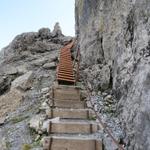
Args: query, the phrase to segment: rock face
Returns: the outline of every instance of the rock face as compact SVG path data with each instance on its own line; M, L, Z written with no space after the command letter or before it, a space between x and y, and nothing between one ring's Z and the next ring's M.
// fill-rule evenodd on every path
M32 140L36 138L31 136L34 134L29 130L28 125L29 119L34 117L40 110L41 103L45 102L49 97L49 89L55 79L56 67L60 48L64 46L68 42L73 38L69 37L63 35L60 28L58 24L54 28L55 33L53 33L47 28L41 28L38 32L34 32L24 33L17 36L15 38L7 47L3 48L0 52L0 149L5 149L5 144L8 150L20 150L25 148L22 148L23 144L33 147L37 144Z
M118 115L122 121L122 125L126 133L126 140L128 149L142 150L143 149L150 149L150 118L150 70L150 17L149 13L150 9L150 1L132 0L131 1L123 0L115 1L117 0L76 0L75 8L76 18L76 33L78 40L78 46L80 47L82 58L82 66L88 81L93 85L97 85L92 87L95 88L102 88L105 82L104 90L108 87L112 87L115 95L118 101ZM104 66L108 66L107 69L107 78L100 78L101 74L106 71L103 70ZM94 76L94 80L92 80L93 75L97 74L98 71L98 76ZM101 69L94 66L103 66ZM92 78L90 73L92 69Z

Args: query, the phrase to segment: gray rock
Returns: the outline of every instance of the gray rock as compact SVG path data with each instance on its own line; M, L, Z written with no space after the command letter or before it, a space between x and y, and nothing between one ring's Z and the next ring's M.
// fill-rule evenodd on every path
M47 63L43 65L43 68L46 69L56 69L56 63L54 62L50 62L52 63Z
M43 57L45 58L40 58L31 62L32 65L37 66L41 66L48 61L47 58Z
M62 42L64 45L67 44L73 40L73 37L69 36L63 36L65 37L60 37L61 44Z
M41 130L43 123L45 119L45 115L44 115L38 114L40 115L37 115L32 118L31 119L29 123L29 127L33 129L38 132L40 130Z
M99 66L101 65L93 65L91 70L89 67L88 69L84 70L85 75L86 74L85 76L87 76L87 80L90 81L90 82L93 87L93 89L98 89L105 90L109 88L110 80L110 70L108 66L107 65L102 67Z
M105 100L111 100L112 98L112 96L111 95L107 95L104 99Z
M21 66L17 66L16 68L19 74L26 74L24 73L28 72L27 67L26 65L19 65Z
M48 93L50 89L47 87L46 87L42 89L41 92L43 94L44 94Z
M39 28L38 34L39 32L39 36L43 39L49 39L51 37L51 33L49 28L41 28L40 30Z
M17 88L25 91L30 88L31 88L32 84L33 77L33 73L34 72L30 71L25 74L15 79L12 83L11 88Z
M52 33L53 36L62 36L61 26L60 28L58 21L55 25L53 30Z
M5 68L4 69L4 73L8 75L14 75L18 73L18 72L17 68L13 67L7 67Z

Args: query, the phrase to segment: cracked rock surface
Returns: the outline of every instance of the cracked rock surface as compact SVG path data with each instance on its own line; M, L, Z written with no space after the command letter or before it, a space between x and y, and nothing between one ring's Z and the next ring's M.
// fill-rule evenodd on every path
M150 108L150 14L149 16L150 8L150 1L132 0L118 0L120 1L112 0L76 0L75 12L76 14L76 34L78 38L78 47L80 48L82 57L82 69L86 75L86 78L93 87L93 89L97 91L101 89L104 90L108 87L113 89L117 102L117 108L118 116L122 122L122 126L126 134L126 138L124 139L127 145L128 149L133 150L133 149L137 150L150 149L150 118L149 120L150 114L149 112ZM101 78L103 71L104 66L110 66L109 67L109 71L107 71L106 76L109 78ZM102 89L101 84L102 86L105 82L105 89ZM98 68L94 66L103 66Z

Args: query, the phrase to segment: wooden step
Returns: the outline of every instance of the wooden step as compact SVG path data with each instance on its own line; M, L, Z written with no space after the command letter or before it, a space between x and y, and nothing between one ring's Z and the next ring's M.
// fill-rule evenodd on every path
M63 133L68 134L89 134L97 132L100 128L98 124L94 121L84 120L76 120L61 119L58 121L51 121L49 124L48 133L51 134L56 134L60 133L59 134Z
M102 141L99 140L99 141L93 138L87 136L83 137L79 136L66 136L52 135L54 136L45 137L43 140L43 150L102 150Z
M69 88L65 87L67 88L54 88L54 99L59 100L71 100L72 102L72 100L76 101L80 101L80 90L78 89L67 87Z
M59 117L63 119L72 119L70 118L75 119L93 119L94 117L95 116L93 111L89 109L67 109L57 108L53 108L51 109L46 111L46 113L49 119L50 118L54 118Z
M71 108L78 109L82 109L86 107L86 103L84 101L80 101L68 100L55 100L53 101L53 105L54 107L63 108Z

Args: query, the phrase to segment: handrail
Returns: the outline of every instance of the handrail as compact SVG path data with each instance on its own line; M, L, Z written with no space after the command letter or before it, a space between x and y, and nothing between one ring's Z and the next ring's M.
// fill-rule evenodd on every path
M104 124L101 118L95 110L94 107L93 103L92 105L91 97L90 93L91 93L90 89L86 86L84 87L86 88L90 103L92 107L97 118L99 122L103 128L107 133L118 148L120 150L124 150L123 146L119 144L119 143L112 134L109 128L105 122ZM81 61L80 56L80 49L78 48L77 54L75 59L76 61L78 56L79 58L77 63L78 63L77 67L78 65L77 72L77 77L79 77L78 74L79 76L79 71L80 59ZM84 79L83 79L85 84L88 85Z
M88 92L87 92L89 99L89 101L96 116L98 120L103 128L111 138L116 145L119 149L120 150L124 150L124 147L123 149L122 144L121 146L112 134L109 128L106 123L103 123L102 119L95 110L94 107L93 103L92 105L91 96L90 94L91 92L89 88L85 86L85 87ZM87 83L85 81L84 79L84 83Z

